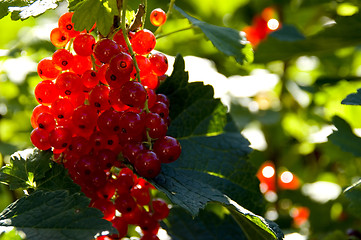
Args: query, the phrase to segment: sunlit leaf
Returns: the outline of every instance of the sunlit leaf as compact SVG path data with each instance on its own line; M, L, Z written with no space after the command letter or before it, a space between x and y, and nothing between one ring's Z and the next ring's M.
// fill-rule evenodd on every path
M113 23L113 19L116 12L116 8L114 8L114 4L116 6L115 0L86 0L76 4L76 5L71 8L74 10L74 14L72 20L74 24L75 29L81 31L85 29L90 31L95 23L100 33L104 36L108 35L109 32Z
M218 50L229 56L233 56L239 64L249 63L253 61L253 52L250 44L246 41L245 33L231 28L222 27L206 23L195 18L189 15L180 8L176 6L173 7L190 21L193 25L199 27L205 35L212 43Z
M24 20L30 17L35 17L40 15L48 10L57 8L60 2L64 1L62 0L29 0L31 1L23 0L6 0L0 2L0 18L4 17L5 16L10 12L12 13L10 17L14 20L20 20L18 19Z
M53 152L47 151L41 151L35 148L16 152L12 155L10 160L10 164L3 167L0 171L0 182L8 184L11 190L19 188L30 188L28 187L36 188L36 181L44 177L46 172L46 171L50 169L50 159Z

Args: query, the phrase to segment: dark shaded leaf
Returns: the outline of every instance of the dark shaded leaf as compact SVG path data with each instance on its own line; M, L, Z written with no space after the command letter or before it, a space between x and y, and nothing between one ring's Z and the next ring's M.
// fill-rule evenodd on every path
M282 41L291 42L299 40L304 40L305 38L305 36L296 28L293 25L283 24L280 29L276 31L271 33L272 34L268 35Z
M215 239L224 240L231 240L235 239L243 240L247 239L244 235L238 224L234 220L231 215L227 214L223 214L223 216L218 215L211 211L201 211L199 215L194 219L182 209L178 207L173 207L171 211L165 222L164 227L172 238L172 240L217 240Z
M356 93L349 94L341 103L347 105L361 105L361 88L359 89L358 89Z
M200 208L204 208L208 202L215 202L223 205L228 208L233 216L241 227L246 236L255 236L258 238L247 238L250 239L281 239L284 237L276 234L270 227L266 220L261 217L256 215L240 206L232 200L215 188L201 181L198 181L196 173L186 175L181 172L183 171L176 171L170 167L164 166L162 173L157 177L153 183L156 187L167 195L172 202L187 210L189 212L194 216L199 213ZM281 232L278 228L277 232Z
M0 215L0 226L5 227L15 227L26 234L27 239L32 240L47 240L51 239L62 240L77 240L92 239L98 233L105 231L116 231L112 227L111 223L102 218L102 213L96 209L88 207L90 200L84 196L79 194L69 195L68 191L53 191L49 192L37 191L32 194L22 198L9 205Z
M67 170L61 165L56 163L52 163L52 166L50 170L49 170L45 173L45 177L39 180L36 184L37 188L35 189L40 190L50 191L63 190L68 190L71 194L75 193L80 192L80 188L79 185L75 184L68 174Z
M349 152L355 155L356 156L361 156L361 138L357 136L353 133L352 129L348 123L343 119L337 116L336 115L333 119L333 123L337 129L337 131L335 131L328 137L332 142L333 143L338 146L344 151Z
M360 216L361 212L361 179L354 184L346 189L344 192L344 193L346 197L350 202L349 209L351 213L357 215L355 216Z
M175 61L173 74L161 86L158 92L167 94L170 100L172 123L169 129L169 134L178 138L182 147L182 153L179 159L173 163L162 166L162 173L151 181L156 187L167 195L172 202L183 208L195 216L210 202L215 202L230 207L232 214L237 215L238 221L249 236L258 236L262 239L277 239L267 222L262 218L239 206L234 200L253 211L262 212L263 200L259 190L259 183L255 176L256 171L246 159L251 150L248 141L239 133L226 109L217 99L213 99L213 87L205 86L201 83L187 83L188 74L184 70L184 60L179 54Z

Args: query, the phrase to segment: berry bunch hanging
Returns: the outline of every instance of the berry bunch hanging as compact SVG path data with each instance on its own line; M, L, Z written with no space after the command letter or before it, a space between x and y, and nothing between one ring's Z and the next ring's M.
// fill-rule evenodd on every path
M154 34L146 29L127 30L123 28L113 32L111 37L96 39L95 34L90 31L76 31L71 20L73 13L68 12L61 16L58 22L58 26L51 31L50 38L53 45L59 48L50 58L45 58L39 62L37 71L42 81L36 85L34 92L39 105L34 108L31 119L31 123L34 129L31 134L31 141L40 150L53 150L55 161L63 164L74 181L81 186L82 191L91 199L91 206L100 209L104 214L104 219L110 220L119 233L118 235L97 237L101 239L117 239L126 235L129 224L140 226L143 233L142 239L157 239L156 235L159 228L159 221L167 217L169 210L167 203L161 199L152 199L151 192L152 185L143 178L155 178L161 172L161 164L175 161L181 155L181 147L177 139L166 135L170 123L169 112L169 99L164 95L155 93L168 68L167 57L162 53L153 51L156 41ZM159 25L164 23L166 15L158 9L156 13L151 15L151 21Z

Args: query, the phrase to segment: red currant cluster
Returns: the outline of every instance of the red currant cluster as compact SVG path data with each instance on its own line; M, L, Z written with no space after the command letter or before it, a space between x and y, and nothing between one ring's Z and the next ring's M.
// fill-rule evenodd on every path
M97 41L91 31L76 31L71 20L73 13L66 13L60 17L57 28L52 29L50 40L58 48L51 57L41 60L38 65L38 73L42 80L35 88L34 92L39 105L34 108L31 119L31 123L34 129L31 134L31 141L38 148L42 150L52 149L56 161L64 164L73 180L81 186L82 190L91 199L91 206L100 209L104 214L104 218L111 221L120 234L106 237L120 238L126 235L129 223L140 226L144 234L143 239L157 239L156 234L159 228L159 221L167 216L169 212L168 205L161 199L152 200L150 192L151 184L135 175L132 169L141 177L153 178L160 173L162 163L174 162L181 155L181 146L175 138L166 135L170 121L169 114L169 99L164 95L155 92L168 68L167 58L163 53L153 52L156 42L154 34L146 29L140 29L134 32L130 31L124 34L121 29L115 32L111 38L103 38Z

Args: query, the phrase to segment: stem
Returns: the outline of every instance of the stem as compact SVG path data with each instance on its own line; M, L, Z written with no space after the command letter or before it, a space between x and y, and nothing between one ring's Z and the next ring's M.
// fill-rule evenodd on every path
M127 45L129 52L133 60L134 65L136 70L136 78L139 83L140 81L140 70L135 57L135 54L132 48L131 44L127 35L128 32L126 28L126 21L125 23L126 14L127 0L123 0L122 11L122 26L121 24L123 36Z
M174 5L175 4L175 0L170 0L168 11L167 10L166 16L167 18L165 19L169 19L171 13ZM162 29L163 25L161 25L161 27L160 25L154 33L154 35L160 34L161 33L163 28Z
M146 19L147 11L147 0L142 0L142 2L144 6L144 15L142 17L142 30L144 28Z
M194 24L193 26L192 24L191 26L176 30L172 32L171 32L161 35L156 36L156 39L162 38L173 34L176 33L188 30L195 28Z

